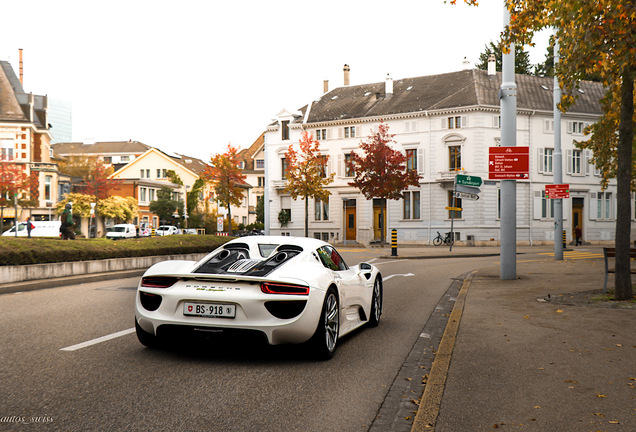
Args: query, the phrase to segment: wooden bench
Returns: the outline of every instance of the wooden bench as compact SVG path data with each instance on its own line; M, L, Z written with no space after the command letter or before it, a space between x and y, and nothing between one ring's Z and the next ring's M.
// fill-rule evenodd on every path
M603 247L604 254L605 266L605 270L604 287L603 292L606 293L607 289L608 273L615 273L615 268L609 266L609 258L616 258L616 248L607 248ZM636 259L636 249L630 249L630 260ZM636 274L636 268L630 267L631 274Z

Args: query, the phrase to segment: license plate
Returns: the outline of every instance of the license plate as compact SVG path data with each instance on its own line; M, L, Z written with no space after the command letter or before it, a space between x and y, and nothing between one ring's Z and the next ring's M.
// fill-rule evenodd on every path
M212 303L201 303L188 302L184 303L183 314L189 316L194 316L218 318L235 318L236 312L236 305Z

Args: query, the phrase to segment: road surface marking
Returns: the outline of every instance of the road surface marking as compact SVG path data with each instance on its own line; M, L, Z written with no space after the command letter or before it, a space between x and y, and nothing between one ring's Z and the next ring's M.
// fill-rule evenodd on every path
M409 277L414 276L414 274L412 273L408 273L406 274L395 274L389 275L383 278L383 281L386 281L396 276Z
M104 342L113 339L130 334L135 332L135 328L132 328L125 330L101 337L81 343L60 349L60 350L65 351L74 351L90 346Z

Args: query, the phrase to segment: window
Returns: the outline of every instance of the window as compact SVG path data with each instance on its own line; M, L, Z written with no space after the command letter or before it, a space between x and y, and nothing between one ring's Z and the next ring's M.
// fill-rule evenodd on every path
M148 189L144 187L140 187L140 191L139 200L141 202L146 202L147 190Z
M420 191L407 191L403 193L403 219L420 219Z
M554 217L554 204L555 200L546 198L545 189L540 191L534 191L534 219L549 219ZM563 214L565 220L565 211Z
M256 162L256 169L264 169L265 164L264 163L264 159L257 159Z
M281 210L285 211L287 213L289 221L291 221L291 215L292 217L291 210L291 197L289 196L283 196L281 197L280 198L281 206Z
M103 159L104 163L108 164L112 163L112 157L108 156L105 156Z
M539 173L549 174L553 174L553 156L554 148L539 148Z
M553 133L554 131L554 120L550 120L544 119L543 126L543 132L546 133Z
M578 149L572 150L567 150L567 173L574 175L584 175L585 173L583 162L583 154L582 150Z
M320 141L321 140L326 140L327 138L327 130L325 129L319 129L317 130L316 131L316 140Z
M286 179L286 174L288 167L288 163L286 159L287 158L281 158L281 177L282 179Z
M51 194L52 188L51 190L52 185L51 184L52 180L52 176L46 174L45 179L44 198L47 202L51 200Z
M144 178L145 171L146 170L142 169L140 171L140 178Z
M611 192L599 192L597 195L597 219L613 219L613 198Z
M157 169L156 172L156 176L158 179L161 178L161 169Z
M324 155L320 155L319 157L321 162L320 167L320 174L321 178L326 178L327 176L327 170L328 156Z
M260 176L259 178L258 176L258 187L264 187L265 185L265 177Z
M493 127L499 129L501 128L501 117L500 115L496 115L494 116L493 117Z
M318 255L326 268L336 271L349 269L345 262L336 250L331 246L323 246L317 250Z
M453 194L454 193L452 190L448 190L448 207L458 208L462 208L462 200L459 198L455 198ZM449 210L448 218L462 219L462 211Z
M245 161L240 161L238 164L238 168L242 170L245 169L246 163Z
M461 146L458 145L448 146L449 150L449 168L451 171L456 170L461 170L462 167L461 162Z
M448 125L448 129L457 129L462 128L462 117L460 116L453 116L447 118Z
M13 160L14 156L14 141L10 139L2 139L0 142L0 160L9 161Z
M408 171L412 170L416 171L418 170L417 161L417 149L407 149L406 151L407 165L406 167Z
M121 156L120 158L120 162L129 162L130 160L130 156Z
M282 140L288 140L290 139L289 126L289 122L288 120L286 121L282 121L281 124L281 136Z
M323 201L319 199L315 199L315 221L325 221L329 220L329 201Z
M579 121L571 121L567 122L567 133L579 135L583 135L584 134L584 130L586 126L586 123Z
M155 201L155 189L149 189L149 202Z
M351 164L351 154L345 154L345 164L344 168L345 172L345 177L354 177L354 171L350 164Z
M353 138L356 136L355 131L355 127L353 126L349 127L345 127L344 130L345 138Z

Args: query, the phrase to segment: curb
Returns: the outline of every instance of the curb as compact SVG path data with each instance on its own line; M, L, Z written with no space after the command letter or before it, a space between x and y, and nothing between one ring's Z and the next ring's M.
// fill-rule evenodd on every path
M99 273L48 279L19 282L15 282L6 284L0 284L0 295L37 290L57 287L69 285L76 285L85 283L102 281L111 279L133 277L140 277L147 269L137 269L133 270Z
M452 355L462 316L468 289L476 271L473 271L467 276L461 288L454 307L452 311L430 371L429 377L412 427L411 432L434 431L442 400L443 393Z

